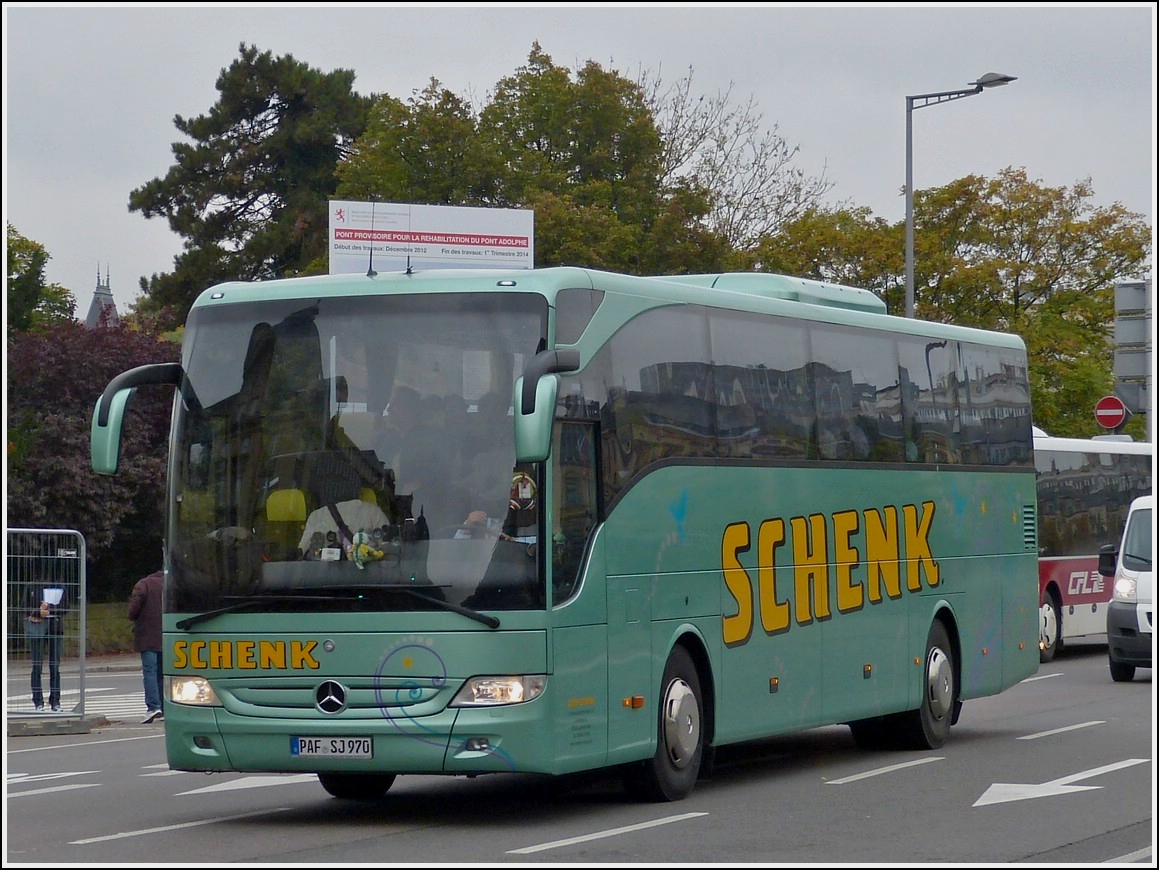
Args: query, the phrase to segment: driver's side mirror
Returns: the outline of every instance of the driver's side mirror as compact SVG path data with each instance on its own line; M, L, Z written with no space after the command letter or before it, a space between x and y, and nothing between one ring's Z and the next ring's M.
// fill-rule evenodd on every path
M579 350L543 350L529 360L521 377L515 383L514 407L516 462L537 462L545 460L550 452L551 434L558 394L558 379L552 375L558 372L569 372L578 370L580 366Z

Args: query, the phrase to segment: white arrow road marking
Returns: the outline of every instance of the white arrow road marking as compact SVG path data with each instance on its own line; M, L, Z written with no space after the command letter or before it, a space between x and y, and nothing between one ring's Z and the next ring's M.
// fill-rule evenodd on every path
M1120 762L1081 772L1040 784L1024 784L996 783L990 786L987 790L972 806L976 807L991 804L1044 797L1102 788L1101 786L1071 786L1070 783L1094 777L1105 773L1150 761L1150 759L1128 759Z
M317 782L316 774L249 776L199 789L178 793L178 796L263 787L273 785L279 785L309 782Z

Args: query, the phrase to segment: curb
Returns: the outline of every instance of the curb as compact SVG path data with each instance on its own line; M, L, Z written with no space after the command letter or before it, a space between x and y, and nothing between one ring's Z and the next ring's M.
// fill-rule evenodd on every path
M7 737L20 737L88 734L96 727L104 727L112 724L106 717L86 719L69 717L58 717L56 718L45 718L9 719L7 725Z

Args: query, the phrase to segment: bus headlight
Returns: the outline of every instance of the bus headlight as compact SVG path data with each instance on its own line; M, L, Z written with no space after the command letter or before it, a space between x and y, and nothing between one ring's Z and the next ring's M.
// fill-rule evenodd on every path
M1135 602L1137 599L1137 581L1135 577L1120 576L1116 578L1113 589L1113 599L1118 601Z
M543 693L547 680L546 675L517 675L513 676L484 676L469 678L450 703L450 707L494 706L524 703L534 699Z
M175 676L169 678L168 696L171 701L183 704L199 706L222 706L222 703L207 679L200 676Z

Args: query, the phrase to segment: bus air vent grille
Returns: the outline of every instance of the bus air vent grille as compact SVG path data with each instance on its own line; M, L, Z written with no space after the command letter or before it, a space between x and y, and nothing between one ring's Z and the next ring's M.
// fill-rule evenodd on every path
M1023 506L1022 511L1023 547L1025 551L1038 553L1036 506L1033 504Z

